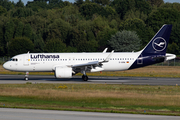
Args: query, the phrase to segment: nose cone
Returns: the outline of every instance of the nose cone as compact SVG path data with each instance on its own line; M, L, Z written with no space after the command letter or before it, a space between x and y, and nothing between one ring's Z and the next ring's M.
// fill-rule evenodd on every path
M10 70L10 64L7 62L3 64L3 68L7 70Z

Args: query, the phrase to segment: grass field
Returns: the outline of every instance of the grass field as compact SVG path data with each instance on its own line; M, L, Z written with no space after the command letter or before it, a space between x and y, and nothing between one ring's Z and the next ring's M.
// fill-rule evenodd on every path
M53 109L60 110L95 111L103 112L126 113L134 113L149 114L172 115L180 115L180 86L153 86L131 85L119 85L97 84L32 84L28 82L25 84L0 84L0 107L24 108L41 109Z

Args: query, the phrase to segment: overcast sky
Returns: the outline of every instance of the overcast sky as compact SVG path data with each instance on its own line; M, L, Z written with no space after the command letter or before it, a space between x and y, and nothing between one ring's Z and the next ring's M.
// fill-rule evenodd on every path
M170 2L171 3L176 2L180 3L180 0L164 0L164 2ZM28 1L34 1L32 0L22 0L22 1L25 5L27 2ZM62 0L65 1L74 2L76 0ZM9 1L14 1L15 3L19 1L20 0L11 0Z

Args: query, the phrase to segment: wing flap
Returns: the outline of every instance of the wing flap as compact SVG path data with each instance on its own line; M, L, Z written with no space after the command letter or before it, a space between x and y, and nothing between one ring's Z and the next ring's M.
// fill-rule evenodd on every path
M94 65L98 65L99 63L99 61L95 61L91 62L85 63L80 64L72 65L72 67L81 67Z

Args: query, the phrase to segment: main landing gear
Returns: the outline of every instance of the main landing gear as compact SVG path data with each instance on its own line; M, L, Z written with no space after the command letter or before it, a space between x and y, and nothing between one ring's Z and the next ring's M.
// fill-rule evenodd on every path
M27 81L28 81L29 73L30 72L26 72L25 78L23 78Z
M86 67L85 70L81 71L82 75L83 74L82 78L85 82L86 81L88 80L88 76L86 74Z
M87 75L83 75L82 78L85 82L86 81L88 80L88 76Z

